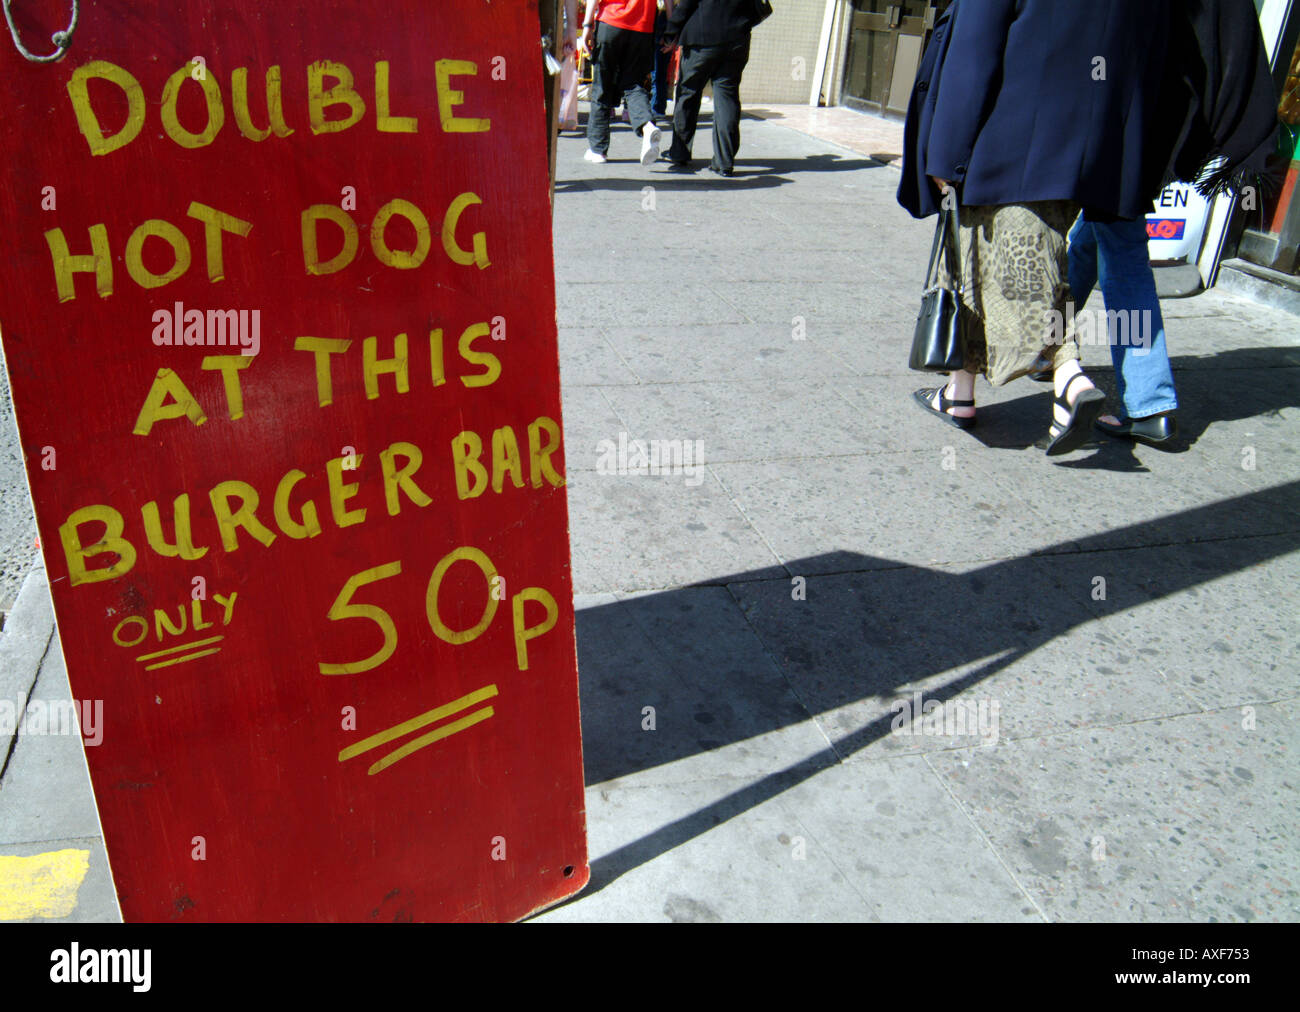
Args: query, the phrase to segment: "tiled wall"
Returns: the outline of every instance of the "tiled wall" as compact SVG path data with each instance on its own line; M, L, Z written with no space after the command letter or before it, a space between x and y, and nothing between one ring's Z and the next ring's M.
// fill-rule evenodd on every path
M742 79L741 96L743 104L784 103L808 103L817 64L818 48L827 0L771 0L774 14L754 30L751 37L751 57ZM832 61L827 70L828 81L836 73L837 65Z

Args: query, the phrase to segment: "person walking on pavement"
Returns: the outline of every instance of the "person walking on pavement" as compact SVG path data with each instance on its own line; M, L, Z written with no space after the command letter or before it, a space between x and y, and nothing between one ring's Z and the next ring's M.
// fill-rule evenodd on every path
M1124 335L1108 334L1117 393L1123 405L1125 420L1103 415L1093 423L1101 432L1159 446L1170 443L1178 432L1173 414L1178 405L1173 376L1167 350L1164 324L1149 257L1145 218L1124 219L1085 210L1069 233L1069 282L1076 309L1082 307L1099 282L1110 320L1123 321Z
M1196 183L1204 195L1276 189L1279 183L1271 163L1277 129L1277 100L1255 6L1249 0L1199 0L1175 4L1164 94L1157 120L1166 134L1162 142L1152 144L1148 187L1153 196L1174 178ZM1175 440L1177 399L1150 257L1144 218L1124 219L1086 208L1070 234L1069 275L1074 301L1081 308L1099 282L1108 314L1126 321L1128 337L1140 332L1145 339L1136 343L1109 337L1117 390L1123 405L1123 417L1103 416L1093 424L1103 433L1165 449Z
M667 158L677 170L689 169L692 149L704 87L711 82L713 90L713 153L710 170L720 176L732 176L740 138L740 81L749 57L751 30L757 22L755 3L751 0L675 0L664 36L664 49L681 46L679 78L674 101L673 138Z
M655 24L655 58L652 78L651 99L652 112L657 123L662 121L666 115L667 105L670 88L669 75L671 59L671 47L663 47L663 37L667 27L668 18L672 11L672 0L658 0L658 9Z
M654 64L654 25L657 8L656 0L589 0L582 38L583 48L592 55L593 78L588 126L588 150L584 156L586 162L605 163L608 159L611 115L621 97L625 103L634 132L642 138L641 165L648 166L658 159L662 133L654 122L645 83L652 73Z
M969 313L963 369L954 372L947 387L916 391L919 406L960 429L975 425L974 382L980 372L996 386L1032 372L1041 353L1053 363L1055 396L1049 430L1039 444L1050 457L1076 449L1086 441L1105 398L1080 367L1078 346L1065 310L1070 299L1067 233L1083 206L1124 218L1140 218L1150 197L1144 178L1147 139L1158 104L1169 35L1169 0L1094 0L1087 4L1061 4L1048 0L955 0L937 26L912 95L905 132L905 160L898 201L917 218L936 213L943 195L961 200L958 258L966 282L960 296ZM1068 321L1053 334L1050 320Z

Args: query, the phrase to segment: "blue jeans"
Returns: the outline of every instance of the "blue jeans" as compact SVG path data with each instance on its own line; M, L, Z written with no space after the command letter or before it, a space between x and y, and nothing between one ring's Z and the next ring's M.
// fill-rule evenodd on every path
M1148 237L1144 219L1106 223L1085 221L1082 215L1069 234L1069 282L1077 311L1081 309L1099 280L1107 313L1105 324L1098 316L1094 333L1107 333L1118 392L1127 418L1142 418L1177 409L1177 400L1166 346L1164 325L1148 253Z

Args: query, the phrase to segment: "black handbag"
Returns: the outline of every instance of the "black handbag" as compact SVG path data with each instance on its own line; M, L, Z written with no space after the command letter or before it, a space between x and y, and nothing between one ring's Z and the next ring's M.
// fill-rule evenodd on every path
M959 268L952 268L953 261L960 258L952 255L951 246L960 249L958 210L954 209L941 211L936 229L922 302L915 327L909 362L909 368L919 371L948 373L960 370L964 367L964 344L968 311L961 301L962 285ZM940 286L938 279L939 257L941 250L947 258L956 289ZM952 242L947 241L951 230Z
M772 15L773 9L769 0L753 0L752 4L753 8L753 25L755 26L765 20Z

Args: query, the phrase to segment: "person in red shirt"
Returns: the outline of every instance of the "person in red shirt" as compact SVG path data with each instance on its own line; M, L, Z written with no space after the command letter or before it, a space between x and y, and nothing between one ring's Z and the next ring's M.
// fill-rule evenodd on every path
M654 27L657 8L656 0L589 0L582 39L583 46L592 56L593 78L588 126L588 150L584 157L589 162L606 163L609 145L611 113L621 98L625 102L633 129L642 139L641 164L648 167L658 158L661 133L654 122L645 81L652 71L654 62Z

